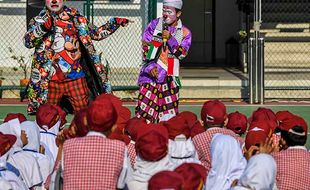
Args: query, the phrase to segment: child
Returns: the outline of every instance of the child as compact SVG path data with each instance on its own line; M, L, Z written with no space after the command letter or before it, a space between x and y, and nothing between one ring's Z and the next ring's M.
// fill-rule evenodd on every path
M174 165L170 161L168 153L168 132L165 127L157 124L150 124L146 127L142 127L138 129L138 136L135 144L137 155L136 162L134 166L132 175L129 176L127 185L129 190L147 190L148 184L148 180L155 174L160 171L167 170L174 170Z
M131 165L133 168L136 161L136 156L135 143L137 139L137 135L139 128L144 127L148 127L145 119L141 118L137 118L135 117L131 119L130 119L125 126L124 130L124 134L128 135L129 139L130 137L130 142L127 146L130 159Z
M230 188L234 181L239 179L243 172L245 168L247 163L245 158L244 158L238 141L232 137L228 135L216 134L213 138L211 144L211 168L208 175L205 188L209 190L225 190Z
M25 132L28 138L28 144L23 147L23 150L30 153L31 154L37 159L39 165L43 180L43 184L44 183L48 176L52 171L54 163L52 162L51 158L45 155L40 153L40 132L35 123L31 121L25 121L21 123L21 127Z
M167 128L169 136L169 154L171 158L171 160L176 167L182 164L183 163L200 163L197 153L191 138L191 129L185 119L178 115L165 122L161 123Z
M151 177L148 183L148 190L183 190L183 177L179 174L177 172L171 171L162 171L157 173Z
M26 190L27 188L21 178L16 175L12 171L11 172L7 166L7 160L10 153L10 151L12 147L15 143L16 142L16 138L14 135L4 134L0 132L0 175L2 179L9 183L9 184L13 190ZM1 189L3 188L2 184L0 185Z
M236 139L238 139L238 136L232 131L225 128L227 124L228 120L227 115L226 108L224 104L218 100L215 100L211 101L205 102L201 110L201 118L205 127L206 131L197 135L193 138L193 142L197 151L199 159L204 167L206 167L208 173L211 167L211 162L210 147L211 141L214 135L219 133L222 134L229 135L235 138Z
M283 120L279 127L281 131L281 135L280 144L281 151L273 153L273 156L276 161L277 167L277 173L276 182L279 189L293 189L304 190L309 189L310 185L310 154L307 150L305 146L307 139L308 126L304 119L298 116L294 116Z
M206 170L202 165L194 163L184 163L176 168L174 171L178 173L183 176L184 180L183 185L183 189L186 190L191 190L193 189L198 190L202 190L206 181L206 179L207 175Z
M29 189L32 188L36 188L37 186L41 186L43 181L39 166L37 160L28 152L22 150L23 146L25 146L28 142L28 140L25 131L21 129L21 127L18 119L12 119L7 122L2 124L0 127L0 131L4 133L5 134L11 134L15 136L16 137L16 141L12 148L12 152L10 154L8 158L8 162L18 169L24 182Z
M239 137L240 138L238 138L240 142L245 141L242 139L242 135L246 132L248 124L247 117L243 114L237 111L229 114L228 115L228 122L226 127L236 133Z
M114 189L118 188L120 189L124 188L127 170L131 168L129 163L127 150L125 144L119 141L107 139L107 137L116 126L117 117L117 113L112 103L108 99L97 101L96 99L87 110L87 120L90 127L90 130L85 137L77 138L66 140L63 146L63 160L62 165L63 171L64 189L68 190L73 189L87 190L90 189Z
M47 103L39 107L36 114L36 123L40 129L40 141L43 146L44 146L46 154L47 155L51 157L53 164L56 160L58 150L58 148L56 144L56 139L57 135L64 123L65 118L64 120L65 115L63 115L64 111L61 110L58 106Z
M249 160L244 172L240 178L238 182L238 185L230 189L233 190L270 190L277 189L276 186L275 180L276 174L276 165L275 161L272 156L271 156L267 154L258 154L254 156Z

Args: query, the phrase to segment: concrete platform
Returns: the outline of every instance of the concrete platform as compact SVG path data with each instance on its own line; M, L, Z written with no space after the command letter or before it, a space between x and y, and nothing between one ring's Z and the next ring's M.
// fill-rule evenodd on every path
M236 69L230 68L200 68L196 69L181 69L181 79L182 87L180 93L180 98L189 99L213 99L217 98L222 99L245 99L248 97L247 92L247 75Z
M181 79L182 87L180 91L180 99L216 99L241 100L239 99L247 100L249 96L248 93L248 75L235 68L217 67L212 68L208 67L209 68L196 68L194 69L182 68L180 72L181 74ZM268 99L309 99L310 95L310 90L301 89L310 86L310 76L309 72L299 71L292 72L290 67L288 72L271 72L269 71L265 73L265 87L288 88L300 88L296 90L285 90L281 89L275 90L265 90L265 97ZM127 71L115 69L114 75L112 75L111 79L113 86L126 86L127 82L132 85L136 85L136 79L138 75L137 70L127 70ZM131 99L136 99L139 91L133 90L131 91L115 91L114 94L122 98ZM19 90L4 90L2 98L19 98ZM12 81L7 80L3 81L4 85L13 85Z

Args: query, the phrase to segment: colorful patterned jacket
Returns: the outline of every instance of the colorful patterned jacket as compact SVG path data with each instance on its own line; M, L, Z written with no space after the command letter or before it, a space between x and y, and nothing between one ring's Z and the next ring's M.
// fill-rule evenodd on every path
M151 21L148 25L144 32L142 41L143 49L144 60L145 64L143 64L139 74L138 83L140 85L153 82L160 83L164 83L168 74L167 73L167 69L164 69L158 61L164 56L161 49L163 45L161 37L162 27L162 18L158 18ZM176 59L181 60L185 58L188 53L189 49L191 45L192 37L191 31L182 24L181 20L178 20L177 26L169 26L168 29L171 35L170 39L166 42L167 46L167 52L171 55ZM159 41L160 46L158 49L160 55L158 59L150 60L149 61L147 57L151 50L150 45L153 41ZM158 72L158 77L154 78L149 75L150 71L157 66ZM157 37L156 36L156 32L159 33L157 39L153 39ZM177 71L180 68L176 68Z
M42 30L44 21L44 16L46 13L46 9L43 9L39 14L30 21L27 32L24 37L24 43L27 48L35 48L35 51L33 55L31 75L30 81L28 87L28 114L34 114L39 106L47 101L48 93L48 85L54 73L52 66L54 51L52 47L55 39L55 27L48 31ZM126 19L118 18L112 18L105 24L100 27L96 27L95 25L89 23L85 17L83 16L74 8L64 7L64 10L73 22L80 42L85 48L93 64L100 64L99 56L96 51L91 40L100 40L104 39L113 33L122 25L123 25ZM55 20L59 19L58 15L52 15Z

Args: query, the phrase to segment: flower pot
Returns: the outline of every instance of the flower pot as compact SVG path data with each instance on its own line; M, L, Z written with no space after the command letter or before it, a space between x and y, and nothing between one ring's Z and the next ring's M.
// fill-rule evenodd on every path
M20 86L27 86L29 82L29 79L20 79Z

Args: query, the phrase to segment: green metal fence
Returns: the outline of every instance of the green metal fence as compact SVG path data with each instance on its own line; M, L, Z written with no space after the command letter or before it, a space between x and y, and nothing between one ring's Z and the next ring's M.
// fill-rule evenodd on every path
M141 63L142 63L141 38L142 32L149 20L156 17L156 0L97 0L86 0L82 1L67 1L66 5L70 7L75 7L81 12L92 22L98 26L103 25L111 16L125 17L135 22L126 27L122 27L111 36L101 41L94 43L98 53L102 53L104 60L109 63L111 69L111 73L110 77L114 90L119 91L115 93L124 98L132 98L136 97L136 92L137 88L136 81ZM20 89L24 89L26 87L20 87L19 83L20 79L24 78L25 73L29 77L31 61L31 56L34 50L25 48L23 44L23 37L26 31L26 0L2 0L0 3L0 39L1 43L0 56L0 81L1 79L0 91L3 98L19 98Z
M265 40L265 97L271 99L309 99L310 95L310 30L310 14L309 16L310 5L309 0L262 0L262 33Z

